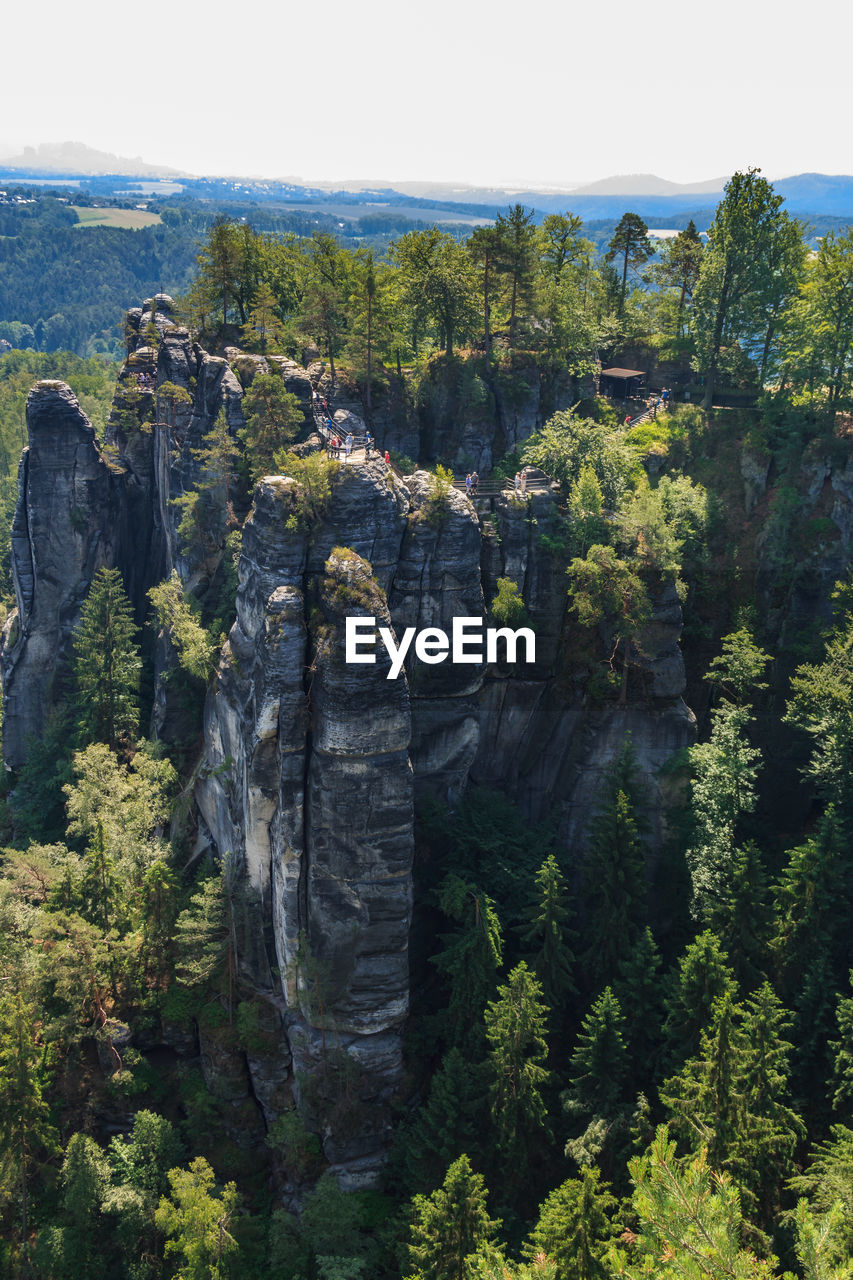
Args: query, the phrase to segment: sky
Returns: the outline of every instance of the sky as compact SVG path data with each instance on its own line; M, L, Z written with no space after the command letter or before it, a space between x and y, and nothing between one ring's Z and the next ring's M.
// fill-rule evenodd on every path
M439 0L411 5L399 0L325 0L317 6L209 0L204 4L147 5L95 0L79 5L45 0L5 7L3 75L0 83L0 158L28 145L75 140L99 149L195 173L324 179L429 180L475 185L571 186L615 174L653 173L679 183L709 179L755 165L772 179L800 172L852 173L853 155L849 127L849 58L853 5L819 0L806 7L755 0L718 0L700 7L689 0L618 0L582 7L559 0Z

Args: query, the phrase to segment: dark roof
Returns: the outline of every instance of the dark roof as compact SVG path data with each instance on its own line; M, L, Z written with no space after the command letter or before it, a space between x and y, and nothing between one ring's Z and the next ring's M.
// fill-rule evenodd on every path
M645 371L614 367L602 371L600 376L605 376L617 378L626 379L637 377L645 377Z

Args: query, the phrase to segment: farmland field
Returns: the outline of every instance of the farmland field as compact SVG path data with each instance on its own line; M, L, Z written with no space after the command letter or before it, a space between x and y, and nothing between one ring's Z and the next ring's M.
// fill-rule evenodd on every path
M109 226L130 229L137 229L160 224L162 219L159 214L143 210L108 207L99 208L75 206L70 206L78 217L77 227Z

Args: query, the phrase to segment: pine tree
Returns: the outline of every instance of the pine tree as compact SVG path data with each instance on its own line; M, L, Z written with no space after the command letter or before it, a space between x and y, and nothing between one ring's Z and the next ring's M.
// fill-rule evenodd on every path
M585 870L587 910L585 924L587 947L584 962L590 985L612 984L618 977L620 966L627 962L645 927L646 899L645 864L633 799L636 769L631 745L628 740L609 769L604 786L604 804L591 822L589 850Z
M96 1278L106 1274L108 1261L105 1248L104 1223L101 1212L109 1181L109 1167L106 1155L92 1137L78 1132L69 1139L62 1168L62 1217L64 1221L61 1240L63 1271L67 1274Z
M760 852L753 841L748 841L733 852L728 882L722 894L722 908L719 914L719 930L722 943L733 962L737 978L743 988L748 988L760 980L767 968L767 950L771 927L771 913L767 891L767 880Z
M446 1035L449 1045L472 1051L476 1058L481 1035L476 1026L488 999L493 992L502 960L503 943L500 924L492 900L456 875L449 875L442 884L439 905L446 916L460 924L454 933L441 935L443 950L432 958L432 962L449 982L450 994L446 1016Z
M531 950L531 965L542 987L545 1002L553 1014L557 1014L565 1005L569 996L577 993L573 977L574 957L569 943L573 936L566 923L570 914L566 899L565 881L554 854L549 854L536 874L537 895L527 913L528 923L522 931L523 940Z
M264 355L268 352L281 352L284 336L284 326L278 314L278 304L274 292L266 282L261 282L257 288L247 321L242 327L243 338L247 349L257 351Z
M547 1056L546 1027L547 1009L541 1002L542 988L523 961L509 973L506 984L498 988L497 999L488 1004L485 1011L486 1036L490 1048L485 1065L497 1147L503 1159L507 1185L518 1187L526 1180L531 1149L547 1132L546 1110L541 1091L547 1082L550 1074L543 1064Z
M849 838L847 825L832 806L822 819L815 834L791 852L780 882L775 888L777 925L773 946L782 998L796 1011L796 1075L799 1089L813 1093L816 1081L825 1081L832 1066L826 1048L835 1030L835 993L843 987L853 960L853 877L849 856ZM823 1097L814 1097L815 1104L822 1105Z
M630 1136L631 1114L627 1099L629 1064L624 1035L624 1020L619 1003L611 988L607 986L584 1019L569 1066L570 1086L562 1098L564 1109L572 1119L576 1131L579 1124L585 1126L583 1132L567 1141L565 1151L580 1165L599 1164L612 1177L623 1167Z
M414 1215L408 1247L410 1269L407 1275L418 1280L476 1280L479 1260L492 1258L497 1253L493 1240L500 1222L489 1218L486 1206L487 1194L483 1177L473 1172L467 1155L462 1155L449 1168L442 1187L428 1196L416 1195L412 1202Z
M175 927L178 960L176 966L177 978L188 987L201 987L214 982L225 969L230 1016L235 970L234 943L231 924L231 904L227 883L226 867L224 862L218 875L204 880L190 899L189 906L178 916Z
M524 1254L533 1260L540 1252L556 1263L556 1280L605 1280L611 1274L605 1261L609 1245L620 1232L614 1218L618 1203L606 1182L602 1182L599 1169L585 1168L578 1179L570 1179L551 1192L540 1208L538 1220L524 1247Z
M709 1161L714 1169L728 1168L733 1151L737 1151L738 1130L746 1109L745 1076L747 1048L741 1025L743 1010L727 991L714 1002L709 1028L702 1034L699 1054L686 1063L677 1077L673 1077L662 1086L661 1097L673 1117L673 1127L696 1149L707 1146Z
M688 749L694 777L691 788L696 834L686 856L693 887L692 910L695 918L719 931L728 914L734 891L733 881L739 825L742 814L753 811L756 801L755 783L761 759L761 752L749 745L745 730L752 717L748 708L724 701L711 712L712 727L710 740Z
M584 1019L570 1063L570 1100L575 1113L610 1117L614 1115L624 1100L624 1088L628 1073L628 1058L624 1035L624 1018L619 1001L610 987L606 987L593 1004L591 1009Z
M634 213L626 212L619 222L609 243L604 259L609 263L618 258L622 258L622 269L619 302L619 309L623 311L627 286L627 275L629 266L634 269L643 265L654 256L655 249L650 243L648 237L648 226L640 216Z
M770 657L756 646L748 629L742 628L722 639L722 653L711 662L707 678L719 687L725 699L711 711L711 739L688 750L693 773L692 800L695 834L686 856L693 887L692 913L722 936L725 929L731 942L742 929L745 917L752 916L743 939L749 953L741 959L732 954L737 967L747 973L754 971L758 941L754 935L761 930L756 895L761 893L761 863L756 850L741 851L739 844L743 815L754 811L756 800L755 784L761 761L761 753L749 743L746 731L752 719L748 697L766 686L760 678Z
M27 1005L22 994L12 995L5 994L0 1005L0 1177L19 1206L21 1247L26 1252L29 1229L30 1187L32 1177L42 1159L57 1154L59 1150L56 1132L51 1122L48 1104L43 1097L39 1067L44 1055L33 1034L38 1026L34 1009Z
M665 1017L663 1028L666 1060L670 1070L676 1070L685 1059L696 1055L699 1050L702 1032L710 1023L712 1008L715 1000L727 993L735 996L737 989L733 971L716 935L707 929L688 946L679 964L678 972L671 979L669 992L664 1001Z
M404 1145L403 1159L410 1186L414 1191L423 1192L436 1186L449 1166L463 1153L476 1153L481 1146L485 1125L483 1089L479 1071L473 1069L455 1046L445 1056L431 1083L428 1101L408 1131L401 1139Z
M83 740L107 743L112 748L134 739L138 732L141 661L136 638L137 630L119 570L102 567L94 577L81 612L80 621L73 635L73 668L76 682L78 722Z
M278 372L256 375L243 398L243 410L247 425L238 433L245 446L245 464L252 482L273 471L276 452L293 441L305 421L303 409L297 397L286 389L282 376Z
M739 1194L730 1177L714 1169L704 1150L687 1163L675 1158L675 1146L664 1125L660 1127L648 1153L631 1161L629 1167L634 1186L633 1207L640 1225L626 1246L612 1252L609 1260L613 1276L634 1280L723 1280L773 1280L773 1266L742 1246L745 1227Z
M650 1089L656 1069L660 1048L662 1013L662 997L660 973L661 958L650 929L646 927L630 955L623 961L614 988L625 1017L625 1038L631 1065L632 1092Z
M792 1171L795 1145L804 1132L801 1120L787 1103L790 1044L785 1038L791 1021L767 983L745 1005L737 1005L729 992L715 1000L710 1027L703 1035L699 1055L689 1060L678 1076L666 1081L660 1096L672 1114L674 1128L697 1150L706 1146L711 1167L732 1173L761 1229L772 1229L783 1179Z
M830 1042L829 1048L834 1054L832 1084L834 1088L832 1102L834 1111L850 1111L853 1103L853 997L838 994L836 1010L836 1020L840 1039ZM850 973L850 982L853 986L853 969Z
M518 314L520 309L531 302L536 262L535 256L537 231L533 222L534 211L525 209L520 203L510 207L506 215L498 213L494 225L496 249L495 264L498 270L505 278L509 291L509 347L516 347Z
M744 1030L749 1048L745 1079L752 1130L749 1134L749 1177L743 1179L757 1198L759 1219L770 1232L779 1213L783 1179L792 1172L796 1145L806 1134L801 1117L788 1105L789 1095L790 1057L793 1046L787 1038L791 1032L792 1020L767 981L746 1002Z
M181 512L178 533L186 549L194 548L203 555L220 550L229 529L235 528L238 524L233 505L233 479L242 451L228 424L224 409L221 409L211 430L203 436L200 447L191 449L192 456L202 467L194 487L171 499L171 504Z

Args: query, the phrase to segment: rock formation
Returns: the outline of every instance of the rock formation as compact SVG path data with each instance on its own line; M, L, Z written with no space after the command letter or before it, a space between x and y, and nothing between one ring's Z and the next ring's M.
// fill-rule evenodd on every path
M18 501L11 534L12 564L17 606L7 625L2 663L4 698L4 755L7 766L16 770L25 762L29 738L42 736L49 708L61 701L62 685L66 678L70 636L92 578L101 566L115 564L121 504L115 471L97 449L94 430L69 387L60 381L38 382L28 396L26 413L29 445L22 454L18 479Z
M323 515L306 520L295 479L270 476L234 500L245 513L235 618L208 694L196 793L200 841L227 861L241 981L263 1008L264 1048L244 1055L224 1037L203 1029L200 1061L211 1088L229 1101L239 1130L253 1096L267 1125L295 1102L346 1186L363 1185L375 1177L388 1141L391 1101L402 1075L402 1031L407 1012L414 797L425 791L455 805L471 780L510 795L532 822L556 813L567 859L577 858L600 778L630 730L647 788L652 828L660 834L662 802L656 778L662 762L692 739L693 719L681 700L680 609L675 593L663 591L640 647L646 669L644 699L624 707L591 698L584 678L565 661L566 585L563 566L541 544L556 501L548 492L521 501L505 494L475 508L455 490L442 494L426 471L401 479L377 460L337 468ZM229 351L230 360L208 355L173 321L170 299L159 295L128 315L128 351L103 449L67 387L43 382L31 394L13 538L13 569L19 607L8 628L3 658L6 764L16 770L25 760L28 734L40 732L46 710L60 695L71 633L92 576L101 564L119 566L141 622L148 588L176 568L185 589L202 596L218 572L226 526L212 518L197 538L181 535L175 499L199 490L201 441L222 411L233 437L243 425L243 391L269 361ZM486 619L499 576L517 583L537 637L536 664L514 669L505 662L426 666L410 655L398 680L387 680L388 658L379 645L376 665L347 666L342 639L346 615L372 616L395 631L436 626L451 632L453 617ZM280 360L285 381L307 405L321 371ZM155 727L162 728L168 710L162 681L155 702Z

